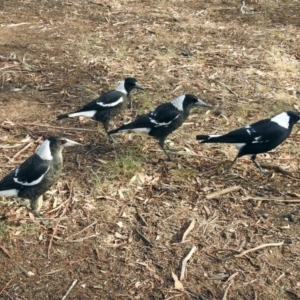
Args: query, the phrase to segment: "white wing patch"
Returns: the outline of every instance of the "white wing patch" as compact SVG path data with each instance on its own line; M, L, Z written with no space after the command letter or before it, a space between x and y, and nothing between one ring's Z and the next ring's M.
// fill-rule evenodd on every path
M117 91L119 91L127 95L127 92L125 88L125 80L121 81L119 85L118 84L117 88L114 89Z
M183 95L175 99L171 102L178 110L183 111L183 102L185 98L185 95Z
M151 118L151 117L149 118L150 122L156 125L156 127L163 126L167 126L169 125L176 119L181 115L179 113L177 116L173 118L170 122L162 122L160 123L156 121L157 120Z
M52 154L51 153L50 146L50 142L49 140L45 140L41 145L37 152L36 153L41 159L46 160L52 160L53 158ZM16 176L18 172L18 170L17 168L15 175Z
M151 129L152 128L136 128L132 129L129 130L133 131L146 133L149 133ZM127 131L125 130L119 130L122 131Z
M117 101L110 103L104 104L106 103L101 102L97 102L97 105L104 107L112 107L116 106L124 101L123 97L119 98Z
M284 112L280 114L275 116L276 117L271 118L271 122L272 121L276 123L280 126L284 128L289 129L289 124L290 118L286 112Z
M80 116L91 118L94 117L94 116L96 112L96 110L93 110L89 111L85 111L72 113L67 116L71 117L75 117Z
M222 136L220 135L209 135L207 139L208 139L208 140L212 138Z
M9 189L11 190L6 190L0 191L0 196L17 196L19 191L20 190L13 189Z
M49 166L45 173L37 179L31 182L23 182L19 181L15 176L14 180L15 182L24 186L32 186L36 185L41 182L44 177L49 170L50 168L50 166Z

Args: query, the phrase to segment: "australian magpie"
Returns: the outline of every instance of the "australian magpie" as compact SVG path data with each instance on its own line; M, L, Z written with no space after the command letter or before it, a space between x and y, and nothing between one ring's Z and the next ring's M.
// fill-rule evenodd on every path
M140 86L135 78L128 77L119 84L118 87L103 94L98 98L88 103L80 109L72 113L62 114L56 117L58 121L65 118L70 118L80 116L87 117L99 122L103 122L102 123L107 134L108 130L110 119L117 115L121 110L127 106L130 100L130 93L134 88L139 89L143 89L141 85Z
M256 161L257 154L267 152L275 148L288 138L292 130L294 124L299 123L300 117L298 113L291 111L285 111L269 119L265 119L239 129L234 130L224 135L197 135L196 140L202 140L201 143L230 143L235 144L239 151L229 168L229 170L238 158L245 155L251 155L251 159L262 173L266 173Z
M167 156L170 161L172 159L165 150L164 145L165 140L168 135L175 130L180 127L187 118L189 116L190 110L193 106L203 106L208 107L208 105L204 102L193 95L189 94L185 94L177 98L170 102L159 105L156 109L152 111L147 114L139 116L132 122L125 124L118 128L114 130L109 131L108 134L114 134L121 131L128 131L128 130L144 132L153 137L159 140L159 145L164 152Z
M43 203L42 194L46 192L59 178L63 163L62 151L65 147L79 145L81 144L63 137L57 136L51 136L43 142L36 153L31 156L15 169L0 181L0 196L17 196L23 198L29 199L31 208L37 215Z

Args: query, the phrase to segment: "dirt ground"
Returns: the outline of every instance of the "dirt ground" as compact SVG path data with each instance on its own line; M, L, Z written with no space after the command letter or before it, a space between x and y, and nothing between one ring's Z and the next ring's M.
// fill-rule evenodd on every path
M272 176L263 176L247 157L239 159L229 175L225 168L237 153L231 145L201 145L194 139L197 133L221 133L288 110L300 110L300 32L300 1L251 1L187 0L127 1L33 0L15 1L1 0L0 7L0 179L33 153L42 139L53 134L60 134L83 143L85 147L64 151L65 164L61 178L45 195L43 224L26 208L27 200L0 197L0 266L0 299L10 300L41 299L235 299L300 299L300 191L299 127L295 126L292 136L273 152L257 156L259 161L272 172ZM168 162L154 139L143 134L123 133L115 136L118 143L112 144L105 135L101 126L88 119L55 120L56 115L74 110L111 88L127 76L135 76L146 91L133 93L133 107L114 119L110 126L114 128L157 106L185 93L195 94L211 105L211 109L195 108L184 125L168 137L167 144L176 151L172 162Z

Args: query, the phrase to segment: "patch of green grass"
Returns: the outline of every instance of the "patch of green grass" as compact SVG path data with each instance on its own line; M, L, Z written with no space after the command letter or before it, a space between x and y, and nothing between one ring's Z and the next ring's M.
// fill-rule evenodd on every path
M179 165L178 168L170 170L170 174L177 180L184 181L190 181L194 179L197 175L198 173L196 169L187 168L183 168L183 167Z
M7 231L7 227L4 223L0 222L0 236L4 236Z

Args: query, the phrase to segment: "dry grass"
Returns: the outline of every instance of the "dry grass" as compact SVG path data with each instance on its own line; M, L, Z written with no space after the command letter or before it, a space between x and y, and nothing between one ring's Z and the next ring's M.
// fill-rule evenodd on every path
M4 270L0 278L0 299L62 299L74 282L67 299L294 299L299 294L299 202L269 201L273 199L299 200L299 139L296 128L290 139L277 149L259 157L259 161L278 165L291 172L289 176L274 172L272 178L261 176L247 157L238 160L231 176L224 169L237 153L231 145L201 145L194 139L197 133L221 133L273 115L284 110L299 109L299 3L295 1L249 1L241 13L241 1L116 1L41 1L38 6L35 1L19 2L5 1L0 4L1 25L0 30L0 178L35 151L38 138L60 133L86 144L85 148L65 153L65 166L60 180L45 196L44 210L47 223L42 225L17 199L1 199L0 230L0 260ZM168 145L176 150L174 162L167 162L155 139L141 134L118 134L118 144L112 145L95 122L84 120L55 121L56 115L79 107L99 94L113 87L126 76L135 76L145 89L145 93L133 93L133 109L114 119L111 128L127 122L160 104L186 92L196 94L212 105L210 110L194 109L185 125L168 137ZM188 260L184 279L175 285L173 273L180 279L182 263L194 246L198 248ZM283 242L284 246L266 247L249 253L240 258L235 255L264 244ZM240 189L209 199L205 196L235 186ZM196 224L182 243L184 234L194 219ZM96 131L78 131L63 128L82 128ZM12 162L12 157L28 145Z

